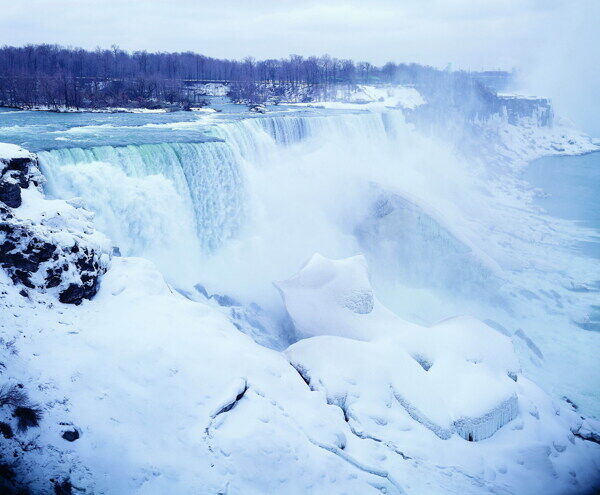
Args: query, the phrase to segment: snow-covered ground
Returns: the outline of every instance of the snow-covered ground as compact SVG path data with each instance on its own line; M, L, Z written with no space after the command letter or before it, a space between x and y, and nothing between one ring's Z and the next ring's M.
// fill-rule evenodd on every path
M333 97L331 101L319 101L304 103L293 103L294 106L324 108L340 110L361 110L380 111L386 108L398 108L413 109L425 103L425 101L422 96L415 88L404 86L384 86L358 85L352 90L338 88L337 94Z
M500 142L494 151L508 163L522 166L535 159L550 155L574 155L592 152L600 150L600 146L589 136L577 129L572 122L559 117L552 127L540 127L533 121L524 119L516 126L507 125L500 119L492 119L486 123L486 128L500 136Z
M55 106L36 105L25 108L23 110L36 111L49 111L61 113L164 113L169 111L168 109L160 108L156 109L142 108L114 107L90 108L80 108L61 106Z
M33 154L19 146L13 144L5 143L0 143L0 159L5 160L16 158L33 158Z
M94 493L262 494L343 493L581 493L594 484L600 460L600 446L579 437L583 421L567 404L554 401L519 373L509 339L479 322L463 318L442 322L429 329L403 322L382 307L368 286L363 259L334 262L318 257L281 288L294 320L327 314L338 322L336 337L318 336L303 339L283 353L263 348L238 331L226 317L208 305L189 300L171 289L149 261L133 258L114 258L97 296L78 307L59 304L50 294L35 293L25 299L1 272L4 383L19 383L44 413L39 425L2 442L2 455L18 450L16 469L36 493L51 493L53 480L69 479L73 487ZM65 431L78 431L75 442L63 438ZM36 447L21 453L18 442ZM6 405L2 410L4 421L11 421ZM305 313L307 306L320 312Z

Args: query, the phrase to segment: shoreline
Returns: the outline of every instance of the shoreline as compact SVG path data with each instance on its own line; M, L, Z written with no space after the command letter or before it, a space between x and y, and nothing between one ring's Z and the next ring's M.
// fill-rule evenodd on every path
M206 107L190 107L189 109L177 108L157 108L159 109L141 108L111 107L91 108L62 107L60 108L38 107L24 107L0 105L0 109L9 109L15 111L31 111L57 113L63 114L74 113L146 113L150 114L169 113L183 111L198 111L211 112L216 110Z

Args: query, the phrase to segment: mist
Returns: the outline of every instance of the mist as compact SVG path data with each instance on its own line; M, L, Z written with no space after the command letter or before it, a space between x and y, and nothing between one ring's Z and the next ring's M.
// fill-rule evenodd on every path
M525 48L530 50L530 62L519 65L518 91L551 98L556 114L571 120L576 127L582 128L593 136L600 136L600 49L600 34L598 27L600 16L600 4L592 0L574 2L549 19L545 27L544 35L539 44Z

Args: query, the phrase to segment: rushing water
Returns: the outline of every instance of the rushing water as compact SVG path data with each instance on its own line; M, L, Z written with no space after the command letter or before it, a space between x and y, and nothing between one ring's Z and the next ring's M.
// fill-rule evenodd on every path
M212 292L227 293L247 303L255 301L276 312L280 301L271 282L289 277L315 252L334 258L366 253L376 291L385 304L406 318L427 324L463 312L499 322L513 332L523 327L545 352L548 369L546 383L560 395L571 391L586 408L598 403L594 386L579 379L578 370L589 368L596 358L587 328L593 329L594 282L600 272L590 244L572 256L572 248L597 226L597 187L593 155L534 162L522 178L552 195L538 200L548 214L536 213L522 195L523 182L506 172L482 170L456 154L452 145L416 132L400 111L374 112L341 112L276 108L264 116L225 111L220 113L177 112L164 114L63 114L10 111L0 112L0 142L14 142L38 153L49 196L64 198L80 197L95 214L96 225L127 255L146 257L154 261L172 284L186 289L199 281ZM525 345L520 351L526 368L538 375L539 361ZM572 160L571 173L565 175L559 164ZM585 231L560 216L585 222ZM580 369L569 365L571 359L580 359Z

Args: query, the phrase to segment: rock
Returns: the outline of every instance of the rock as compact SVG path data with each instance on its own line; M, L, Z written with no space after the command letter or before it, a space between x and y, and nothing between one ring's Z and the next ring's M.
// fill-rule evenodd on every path
M214 294L210 297L213 299L221 306L225 306L229 307L234 306L240 306L241 304L236 300L229 296L225 295Z
M73 442L80 438L80 434L79 434L78 430L74 429L72 430L68 430L66 431L61 435L63 439L67 440L65 441Z
M39 173L36 167L36 163L34 157L16 157L7 159L0 159L0 201L12 208L16 208L20 207L22 202L21 193L21 188L28 188L31 181L37 185Z
M202 284L198 283L197 284L193 286L197 292L202 295L206 298L208 299L210 297L206 289Z
M0 433L4 438L9 439L13 437L14 435L12 428L9 424L4 422L0 422Z
M90 285L80 285L72 283L64 290L59 294L59 301L63 303L79 305L83 299L91 299L96 294L98 287L97 278L93 278Z
M72 485L70 481L68 480L65 480L61 481L56 481L54 484L54 491L55 495L71 495L72 493Z
M249 107L249 111L257 113L261 113L263 114L267 112L267 108L263 105L259 104L255 105L253 105Z
M0 201L4 202L8 206L12 208L16 208L20 206L22 201L21 198L21 189L18 184L13 183L9 182L0 182Z

